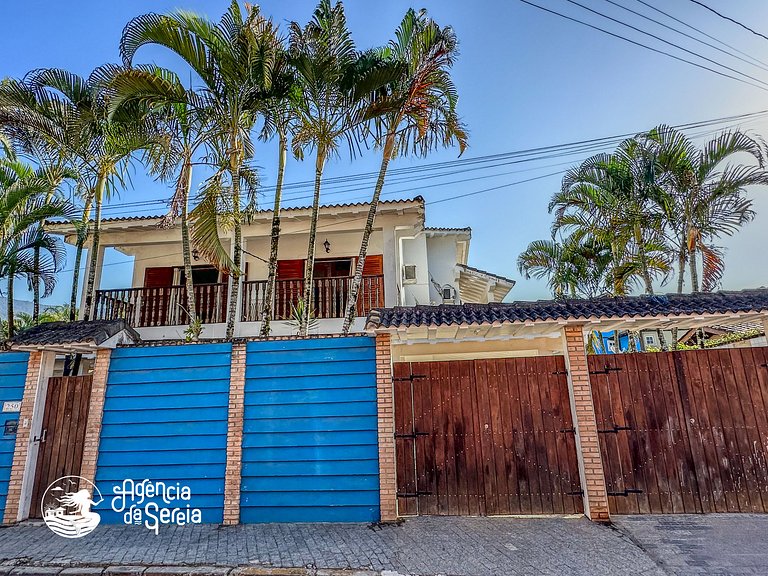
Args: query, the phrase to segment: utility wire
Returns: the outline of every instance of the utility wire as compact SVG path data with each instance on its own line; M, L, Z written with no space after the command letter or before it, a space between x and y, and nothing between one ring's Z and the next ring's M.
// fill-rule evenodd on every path
M683 36L720 52L745 63L759 68L768 72L768 66L756 63L749 60L722 48L714 44L701 39L697 37L649 16L612 0L605 0L606 2L654 23Z
M548 158L562 157L599 150L633 136L640 132L632 132L616 135L541 147L526 149L499 154L474 157L457 161L423 164L411 167L389 170L388 176L406 173L442 170L459 165L489 163L500 159L524 157L526 162L533 162ZM754 112L722 117L676 125L675 129L684 130L701 128L743 121L750 122L768 115L768 109ZM337 189L340 185L350 186L339 180L350 182L364 182L377 176L378 172L368 172L333 178L324 181L325 196L365 190L361 187ZM159 199L122 203L112 203L104 206L103 211L110 211L131 206L145 206L167 204L167 200ZM463 173L458 170L453 172L425 175L396 180L388 179L388 184L404 181L411 182L426 179L445 177L449 174ZM312 189L313 181L291 183L292 188ZM283 199L287 202L312 197L285 194ZM520 162L511 162L491 165L482 165L472 170L479 170ZM560 150L565 152L559 155L546 155L541 152L554 152ZM338 182L335 188L333 182Z
M768 87L768 83L753 76L710 58L699 54L664 38L627 23L586 6L575 0L565 0L568 2L598 16L618 24L655 39L684 52L704 60L710 63L723 68L729 71L743 76Z
M752 33L753 34L766 40L768 40L768 36L756 31L743 23L725 15L705 4L697 0L689 0L693 3L700 6L705 9L713 13L719 17L735 24Z
M678 18L651 4L644 0L636 0L636 1L653 10L689 28L722 45L733 50L738 53L764 66L768 66L766 62L756 58L750 54L739 49L732 45L727 43L712 35Z
M592 24L579 19L536 4L527 0L518 0L521 2L528 5L570 21L577 23L646 49L656 53L661 54L704 70L710 71L723 77L729 78L768 92L768 88L748 81L743 79L709 67L672 54L668 52L655 48Z

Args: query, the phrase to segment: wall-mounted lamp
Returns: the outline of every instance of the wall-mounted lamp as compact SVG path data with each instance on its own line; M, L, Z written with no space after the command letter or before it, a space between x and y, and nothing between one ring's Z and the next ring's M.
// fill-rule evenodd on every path
M323 244L326 253L328 253L330 252L331 246L330 242L326 239L324 243Z
M200 256L199 251L197 248L193 249L191 253L193 260L198 261Z

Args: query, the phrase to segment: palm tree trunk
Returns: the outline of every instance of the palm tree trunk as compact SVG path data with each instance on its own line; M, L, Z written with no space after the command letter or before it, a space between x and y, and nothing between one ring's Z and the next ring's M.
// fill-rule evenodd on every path
M325 147L319 146L317 151L313 203L309 235L308 248L304 279L305 284L304 289L304 312L301 320L299 334L301 336L307 336L310 317L312 313L313 282L313 275L315 255L316 236L319 213L321 182L323 172L325 157Z
M234 224L232 228L233 232L232 274L230 276L232 279L232 290L229 294L229 308L227 312L227 340L231 340L235 335L235 316L237 313L237 300L240 294L240 277L242 273L240 269L242 260L243 242L243 228L240 219L240 171L239 166L235 169L230 171L232 180L232 213Z
M678 252L678 268L677 291L678 294L682 294L684 286L684 278L686 263L686 258L684 244L681 244L681 248ZM679 337L679 329L675 326L672 330L672 350L677 350Z
M268 276L261 313L262 324L260 334L263 338L269 336L273 310L273 302L275 295L276 281L280 228L280 212L283 181L287 156L287 139L285 134L281 131L279 135L279 159L271 230L270 253L268 265Z
M89 256L89 267L86 288L86 294L83 318L89 321L96 289L95 280L100 240L101 220L103 197L107 176L100 174L97 181L94 197L95 205L94 225L91 248Z
M387 136L385 144L379 173L370 205L365 228L363 234L359 255L346 306L344 323L342 329L344 335L348 334L356 313L358 295L362 279L369 241L371 236L381 193L394 146L394 132L390 132Z
M13 300L14 296L13 292L14 276L11 272L8 279L7 300L7 335L9 340L14 336L14 309Z
M179 184L182 188L181 225L182 244L183 262L185 274L185 287L187 299L187 310L190 324L197 319L196 303L192 273L190 242L188 218L188 200L192 176L191 157L185 159L179 178Z
M70 321L73 322L77 319L78 293L80 270L82 259L84 244L88 235L88 222L91 209L91 201L89 198L85 203L81 224L83 232L79 233L76 245L76 253L73 274L72 288L70 298Z
M689 264L691 280L691 288L692 292L699 292L699 283L697 266L696 261L696 249L694 248L689 251Z
M33 324L37 325L39 321L40 313L40 250L39 246L34 247L33 264Z

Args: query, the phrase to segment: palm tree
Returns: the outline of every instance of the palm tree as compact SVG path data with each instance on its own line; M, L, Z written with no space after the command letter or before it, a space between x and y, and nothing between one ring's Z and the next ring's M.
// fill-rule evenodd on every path
M260 17L258 7L249 5L244 18L237 1L233 0L218 24L199 15L184 11L178 11L167 15L147 14L134 18L125 27L120 45L120 52L125 64L130 65L138 49L147 43L162 46L173 52L186 62L202 83L194 103L195 110L205 114L208 121L207 144L215 156L216 172L203 187L204 197L192 213L193 241L208 259L230 272L232 280L227 317L227 337L232 339L242 271L242 182L253 182L253 174L246 162L253 157L252 130L259 112L263 110L267 101L284 89L273 75L273 65L279 52L265 19ZM226 253L220 239L219 226L232 230L232 257ZM224 203L226 214L221 214Z
M547 278L549 288L555 298L571 297L576 298L596 298L606 293L606 283L610 280L607 276L611 261L611 253L609 247L586 242L579 243L567 237L562 243L551 240L538 240L530 243L524 252L519 255L517 262L518 269L527 279L534 278L540 279Z
M289 52L302 96L295 105L296 127L292 142L293 153L299 158L303 158L304 148L315 150L315 171L313 201L304 278L304 295L301 303L304 317L299 333L306 336L310 316L312 312L314 262L322 178L326 162L332 155L337 155L342 141L346 141L350 154L354 154L361 140L360 128L366 120L366 104L369 96L395 78L395 70L376 53L358 53L347 25L343 4L339 1L332 7L330 0L321 0L314 12L312 20L302 28L297 22L291 22L289 36Z
M124 176L136 152L150 145L152 137L151 125L136 123L132 119L122 122L110 121L108 113L108 81L116 72L116 66L107 65L97 69L86 79L65 70L51 68L32 71L22 80L7 80L0 87L0 123L10 128L19 138L66 160L79 175L78 188L84 195L84 209L79 234L72 295L76 297L81 253L88 235L91 240L83 317L89 319L96 288L95 280L100 238L103 201L125 183ZM91 205L94 209L92 231L87 229Z
M719 238L732 235L755 217L752 200L746 197L746 188L751 185L768 185L768 173L764 169L766 157L759 141L737 130L723 132L708 142L700 149L684 134L670 126L660 125L643 136L649 144L654 145L662 169L669 174L657 203L664 218L667 238L678 264L677 292L682 293L687 265L692 291L711 291L718 285L724 271L722 249L713 243ZM757 161L757 165L731 164L730 159L741 153L747 154ZM699 257L701 261L701 283L699 277Z
M207 129L207 119L195 105L200 99L200 95L191 90L185 89L177 75L171 71L152 66L123 70L114 76L109 85L113 92L110 102L110 114L120 113L125 106L129 109L128 113L138 113L144 115L153 115L153 121L157 122L160 135L155 146L148 149L145 156L151 171L164 181L174 181L175 187L168 213L161 223L165 226L170 226L180 217L183 263L185 273L186 309L190 322L194 322L197 317L196 300L194 292L189 221L189 198L192 180L193 167L197 155L206 143Z
M295 82L291 81L291 88L286 98L275 98L268 105L265 116L265 126L261 137L267 139L271 133L276 134L278 141L278 166L273 205L273 212L270 239L270 251L268 263L268 275L261 315L262 323L260 333L262 337L269 336L273 311L273 302L276 290L277 267L281 219L280 214L282 198L282 193L289 142L288 138L293 129L294 118L293 113L293 105L299 99L298 86Z
M71 211L66 201L57 196L49 196L51 180L20 161L7 159L0 160L0 278L7 278L8 319L7 336L12 337L14 333L13 289L15 278L25 277L30 285L39 279L44 284L44 297L50 295L55 285L57 274L63 264L64 250L60 240L46 233L43 226L46 219L71 215Z
M342 332L347 335L353 322L370 238L389 163L395 156L413 153L419 156L425 156L436 147L458 144L461 156L466 146L467 136L456 112L458 94L450 76L450 71L457 53L457 40L451 27L440 28L424 11L417 12L409 8L396 32L396 39L390 42L385 54L398 72L396 79L374 94L365 116L373 120L378 142L383 139L381 164L370 205L355 271L346 306Z

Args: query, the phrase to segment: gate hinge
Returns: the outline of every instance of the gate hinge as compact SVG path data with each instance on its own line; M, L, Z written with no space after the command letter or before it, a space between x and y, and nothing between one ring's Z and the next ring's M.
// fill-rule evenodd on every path
M418 491L416 492L397 492L395 497L402 498L413 498L426 495L432 495L432 492L428 491Z
M615 372L622 371L622 368L618 367L611 367L607 365L606 365L604 369L602 370L589 371L589 374L608 374L611 372Z
M578 496L582 496L584 495L584 491L581 489L579 490L571 491L564 493L567 495Z
M568 374L568 370L562 370L560 371L555 371L551 373L554 375L566 375Z
M600 433L617 433L620 431L627 431L634 430L632 427L628 426L619 426L615 425L611 428L607 429L598 429L597 432Z
M394 435L395 438L407 438L414 439L418 436L427 436L430 434L427 432L416 432L412 433L404 433L400 434L396 433Z
M625 497L631 494L640 494L644 491L640 489L628 488L621 492L607 492L607 496L612 496Z
M559 430L560 433L575 433L575 427L572 427L568 428L564 428Z
M425 379L427 375L417 375L411 374L410 376L406 377L394 377L392 378L393 382L404 381L412 381L420 379Z

